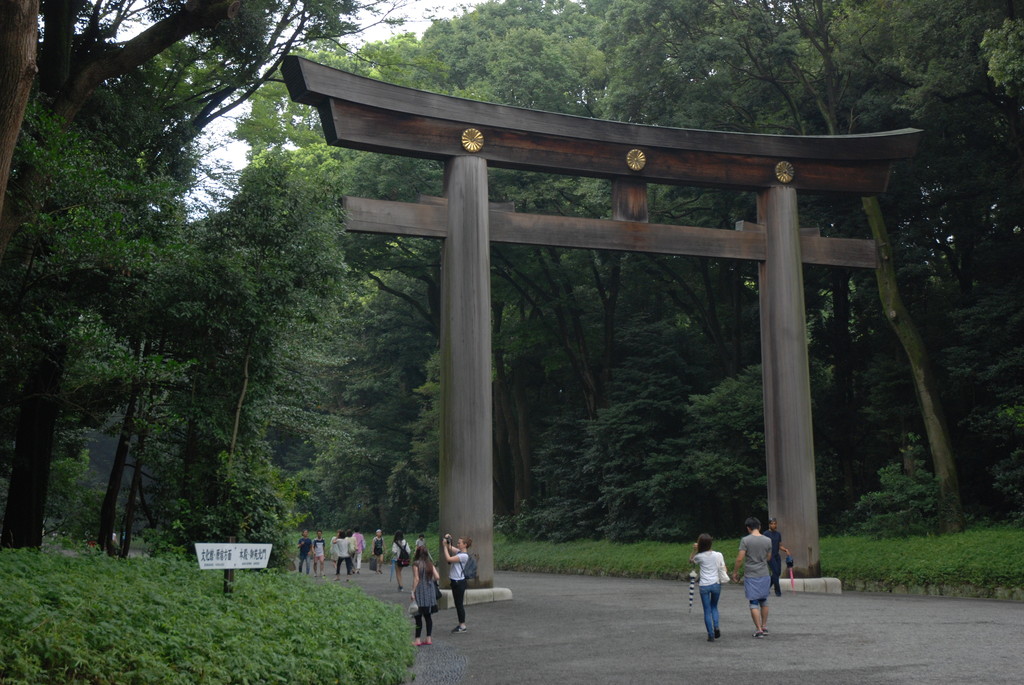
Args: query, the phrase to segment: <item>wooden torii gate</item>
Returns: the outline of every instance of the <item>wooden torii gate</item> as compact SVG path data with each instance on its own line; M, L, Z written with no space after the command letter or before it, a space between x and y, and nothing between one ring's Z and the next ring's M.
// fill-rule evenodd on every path
M493 588L493 510L490 282L490 241L758 260L769 513L780 520L800 578L821 575L802 263L875 269L879 253L873 240L823 238L815 230L799 229L796 191L870 195L886 190L892 163L914 155L921 131L910 129L856 136L774 136L653 127L554 114L455 98L382 83L289 55L281 68L292 99L318 108L327 143L344 147L445 161L445 198L414 204L345 197L348 231L423 236L442 239L440 529L472 537L479 556L479 587ZM487 166L611 179L613 220L519 214L488 205ZM735 231L648 223L647 183L700 186L757 192L757 223L739 222Z

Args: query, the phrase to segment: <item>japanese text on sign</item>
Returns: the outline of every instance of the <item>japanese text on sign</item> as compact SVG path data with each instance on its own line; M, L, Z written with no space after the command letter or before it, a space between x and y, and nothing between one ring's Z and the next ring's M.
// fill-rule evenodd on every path
M266 568L269 560L272 544L252 543L195 543L196 552L201 570L210 569L247 569Z

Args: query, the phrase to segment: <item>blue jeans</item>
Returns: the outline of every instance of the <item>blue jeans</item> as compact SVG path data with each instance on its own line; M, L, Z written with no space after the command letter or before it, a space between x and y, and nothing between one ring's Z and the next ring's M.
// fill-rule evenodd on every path
M716 583L715 585L700 586L700 596L703 608L705 624L709 637L714 637L714 631L719 625L719 616L718 603L721 592L721 585Z

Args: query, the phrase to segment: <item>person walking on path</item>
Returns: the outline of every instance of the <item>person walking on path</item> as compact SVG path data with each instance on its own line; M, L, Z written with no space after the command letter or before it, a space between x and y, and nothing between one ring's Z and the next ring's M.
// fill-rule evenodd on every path
M433 624L432 615L436 610L439 573L431 561L428 551L424 545L416 548L412 565L413 577L413 585L410 597L418 604L419 611L415 616L415 638L413 642L414 646L426 646L432 644L432 628ZM421 634L424 623L426 630L425 639L421 641Z
M776 517L769 518L768 527L769 529L763 534L770 539L772 544L771 557L769 561L770 577L770 583L777 597L782 596L780 583L782 556L780 550L788 556L790 553L789 549L782 545L782 536L777 529L778 525Z
M755 628L754 638L764 638L767 633L768 608L767 603L770 590L770 577L768 563L771 557L772 547L771 540L760 533L761 523L756 517L750 517L744 523L749 534L741 539L733 571L733 582L738 582L740 565L744 563L744 591L749 604L751 615Z
M298 570L299 574L303 572L303 567L305 567L305 573L310 575L310 554L312 547L312 541L308 536L308 530L304 529L297 545L299 557Z
M378 574L383 574L383 566L384 544L381 529L377 529L374 537L372 541L372 553L376 562L376 569Z
M411 553L407 541L405 541L403 531L396 531L393 541L392 552L399 591L403 591L402 582L402 569L410 565L411 559Z
M353 566L355 547L355 540L351 529L347 529L345 532L345 540L346 544L345 549L345 556L342 557L345 563L346 569L346 575L354 575Z
M342 529L338 529L336 536L331 540L331 558L336 562L336 569L335 580L340 580L340 573L342 565L348 556L348 541L344 534L346 532Z
M707 640L711 642L720 637L718 604L721 593L721 582L720 571L725 572L725 564L723 554L711 549L713 538L708 534L702 533L693 546L694 550L690 557L690 562L699 566L699 587L705 625L708 635Z
M326 546L326 542L322 535L322 531L318 530L316 538L312 540L313 560L313 573L314 577L324 577L324 573Z
M450 632L455 633L466 632L464 600L467 587L467 581L465 577L465 566L468 562L469 556L468 550L472 544L472 538L459 538L455 545L450 534L446 534L442 540L442 550L445 560L451 564L449 568L449 577L459 624Z
M355 548L353 551L354 565L356 574L360 574L362 556L366 546L364 537L360 532L358 528L354 529L353 537L355 541Z

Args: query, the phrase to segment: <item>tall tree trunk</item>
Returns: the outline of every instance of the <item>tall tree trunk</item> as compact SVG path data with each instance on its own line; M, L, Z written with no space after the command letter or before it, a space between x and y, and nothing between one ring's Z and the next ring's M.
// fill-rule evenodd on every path
M137 456L133 466L133 474L128 497L126 502L122 528L122 535L119 556L122 558L127 558L129 554L132 540L135 514L136 501L140 497L142 469L141 462Z
M514 485L514 435L510 429L514 422L507 377L508 373L500 350L495 350L495 377L492 384L494 427L493 475L494 487L494 513L501 516L512 514L515 500Z
M886 319L893 328L903 347L910 363L915 389L940 490L940 529L944 532L959 532L964 530L965 524L959 490L955 461L948 428L930 359L924 342L903 303L898 289L889 238L877 196L861 198L874 237L880 249L881 265L876 271L879 293Z
M67 349L65 345L58 345L41 358L26 383L20 406L8 496L0 542L5 548L41 547L47 491L52 459L56 424L59 414L57 396L61 386Z
M512 377L512 396L515 408L517 437L515 441L516 449L514 453L515 493L514 513L520 513L524 501L533 495L532 463L532 444L529 427L530 405L526 392L526 384L521 363Z
M236 406L231 439L228 451L228 455L233 455L236 447L243 407L249 384L249 367L251 356L252 337L251 335L246 345L243 367L242 380L242 385Z
M39 11L39 0L1 0L0 5L0 91L3 95L0 99L0 216L3 216L13 155L20 132L32 85L38 69L36 64L37 22ZM0 230L0 262L12 235Z
M829 273L832 282L833 304L833 314L828 335L833 354L835 399L836 406L835 421L839 439L833 444L841 465L843 494L846 505L851 508L856 501L854 483L854 467L857 455L860 451L860 438L856 429L858 424L856 409L854 405L854 376L852 364L852 343L850 333L850 322L849 273L848 269L832 268Z
M503 513L517 514L521 512L522 502L532 495L532 463L529 424L530 407L526 395L526 386L524 379L526 362L519 358L507 365L503 352L499 349L495 351L494 405L496 453L495 470L496 492L495 506L497 511L499 494Z
M134 422L139 393L138 385L133 383L124 417L104 499L101 506L98 542L112 556L117 554L117 546L113 539L116 523L117 505L120 493L123 474L134 430Z

